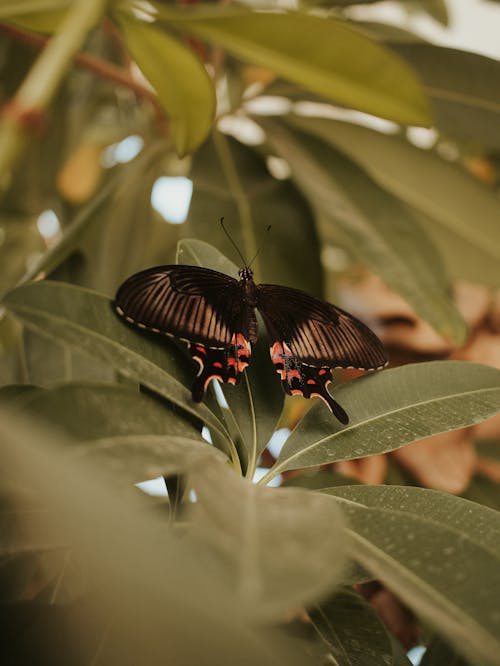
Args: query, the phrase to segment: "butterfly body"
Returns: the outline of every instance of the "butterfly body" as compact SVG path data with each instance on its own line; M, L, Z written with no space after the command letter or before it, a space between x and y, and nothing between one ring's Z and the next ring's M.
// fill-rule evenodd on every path
M219 272L199 267L177 265L156 267L134 274L122 284L116 295L115 306L118 314L131 324L143 329L176 337L187 342L190 354L200 368L191 393L195 401L201 401L212 378L237 385L251 358L251 346L257 342L258 326L255 311L259 309L271 339L271 359L287 394L321 398L342 423L348 423L348 416L326 389L332 378L331 369L352 367L365 370L381 369L387 362L384 348L373 332L361 322L339 308L296 289L275 285L255 283L251 269L247 267L240 269L238 280Z

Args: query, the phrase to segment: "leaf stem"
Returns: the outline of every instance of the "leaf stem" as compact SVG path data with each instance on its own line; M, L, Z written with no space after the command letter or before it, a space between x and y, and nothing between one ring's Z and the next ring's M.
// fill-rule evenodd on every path
M236 203L238 210L241 226L244 249L248 260L256 255L258 248L253 227L251 207L238 173L226 136L220 132L215 131L213 135L214 139L214 143L231 193ZM254 272L259 279L259 259L257 257L254 263Z
M14 97L4 109L0 125L0 180L1 182L20 156L25 148L30 131L39 127L43 118L43 114L50 104L58 89L74 57L85 41L90 30L98 23L105 11L107 4L107 0L77 0L71 4L65 17L31 68Z
M273 466L273 467L269 469L267 473L257 482L260 485L265 485L273 479L278 473L275 468L275 466Z
M150 89L144 86L139 82L135 80L127 70L123 68L108 62L97 56L86 53L77 53L74 59L74 64L95 74L101 78L110 80L129 89L139 97L145 99L151 103L154 108L157 118L165 124L165 114L158 102L156 94ZM9 25L0 24L0 31L18 41L38 49L44 48L50 38Z

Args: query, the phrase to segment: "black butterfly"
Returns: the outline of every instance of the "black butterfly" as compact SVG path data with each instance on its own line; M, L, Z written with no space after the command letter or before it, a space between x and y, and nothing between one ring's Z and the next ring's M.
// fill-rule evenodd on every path
M210 269L184 265L168 265L148 269L133 275L122 284L116 295L115 306L119 315L138 328L177 337L188 343L191 356L201 366L192 388L193 401L201 402L211 378L236 385L250 361L251 345L256 343L258 330L255 308L261 313L271 339L271 357L287 394L321 398L341 423L347 424L349 420L345 411L330 395L326 388L332 379L331 368L382 369L388 362L382 343L368 327L343 310L296 289L268 284L256 284L249 266L239 270L239 280Z

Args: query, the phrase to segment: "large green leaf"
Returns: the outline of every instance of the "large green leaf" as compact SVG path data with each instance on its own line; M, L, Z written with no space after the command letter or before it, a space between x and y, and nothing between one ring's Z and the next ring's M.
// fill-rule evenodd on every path
M279 418L283 404L284 394L278 380L273 381L273 367L269 357L268 345L261 326L259 340L252 350L252 359L239 386L223 388L224 394L236 423L239 435L243 441L243 447L238 447L244 471L251 476L255 470L258 457L267 444ZM223 272L237 277L237 267L213 247L202 241L191 239L187 239L179 242L177 259L179 263L202 266ZM223 416L227 410L222 411Z
M262 250L251 264L257 280L287 285L320 295L322 288L322 277L319 259L319 245L313 216L310 208L300 192L288 181L280 181L271 176L263 159L254 150L216 131L210 140L197 153L193 160L192 178L195 185L187 222L184 226L186 234L209 242L241 264L241 260L221 228L219 220L224 216L226 225L240 251L248 263L253 259L262 245ZM267 230L269 225L273 225L268 235Z
M416 209L421 211L434 221L481 253L490 264L500 260L500 203L495 193L454 164L442 159L434 152L417 148L399 137L380 133L365 127L339 121L319 119L299 119L296 123L331 144L337 146L364 168L382 186Z
M351 557L384 583L419 616L473 660L493 666L497 664L500 645L500 614L498 610L498 596L500 589L500 561L498 553L482 547L468 531L467 526L450 527L445 521L435 521L432 516L393 509L369 508L353 501L340 500L349 524L348 531L352 538ZM478 515L485 510L478 505L474 509Z
M424 319L428 321L442 334L460 343L464 341L466 330L464 322L451 301L448 281L442 269L439 255L411 212L396 199L381 188L361 169L347 157L312 136L297 131L293 132L274 121L265 118L263 125L267 132L269 143L290 163L293 177L307 195L318 212L325 234L333 233L335 240L345 245L362 261L378 274L393 289L402 295ZM317 120L299 120L300 125L309 131L313 129Z
M16 400L16 405L33 415L61 428L75 441L82 441L119 436L145 434L159 434L188 437L202 441L197 428L167 407L158 400L124 386L112 384L88 383L65 383L50 389L22 396Z
M215 113L215 93L213 85L204 66L192 51L164 30L121 12L117 16L119 28L123 31L126 46L139 67L157 92L159 100L170 119L171 132L178 154L182 156L195 150L207 137L213 122Z
M278 74L340 104L409 124L428 125L431 121L427 101L412 70L392 53L340 20L316 16L303 12L258 12L232 7L197 7L183 12L156 2L155 7L160 18L169 24L220 45L235 56L273 70Z
M45 281L25 285L9 293L4 301L6 307L28 326L93 357L105 361L125 375L132 378L165 397L185 411L203 420L211 427L223 434L224 430L218 420L205 405L194 403L186 386L190 381L191 374L186 357L175 344L168 340L142 334L125 325L114 312L110 300L94 292L65 284Z
M474 502L446 493L429 489L408 486L360 485L329 488L322 491L335 496L364 505L370 508L386 509L411 513L419 516L424 516L428 519L465 533L473 541L496 556L500 553L500 513Z
M438 361L403 366L356 379L342 386L335 392L335 396L350 416L350 424L343 428L322 404L315 405L299 423L285 444L267 478L286 470L312 466L387 452L424 437L478 423L500 411L500 370L478 364L456 361Z
M253 621L282 621L288 612L295 610L328 594L341 579L345 562L346 543L342 536L343 525L341 513L331 500L320 494L294 488L281 489L264 488L238 476L227 467L212 464L201 466L191 474L198 501L193 510L199 538L210 547L200 553L206 571L223 571L235 593Z
M386 666L393 664L391 641L387 632L382 622L376 613L362 597L351 590L343 589L331 599L312 608L309 612L310 620L324 643L330 656L330 663L340 666ZM325 658L322 663L329 663Z
M497 131L500 115L500 93L496 84L500 75L500 64L497 60L473 53L439 46L427 43L403 43L390 44L391 48L404 58L419 74L432 105L435 115L436 126L446 135L496 149L500 149L500 139Z

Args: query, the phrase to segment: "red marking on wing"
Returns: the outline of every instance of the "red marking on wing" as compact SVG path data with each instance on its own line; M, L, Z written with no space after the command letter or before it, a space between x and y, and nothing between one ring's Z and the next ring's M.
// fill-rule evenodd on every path
M315 385L316 383L314 379L308 379L307 382L308 385Z
M205 355L207 354L206 348L200 345L196 345L195 349L199 352Z
M213 362L213 367L218 368L223 368L222 363L215 361L217 362Z

